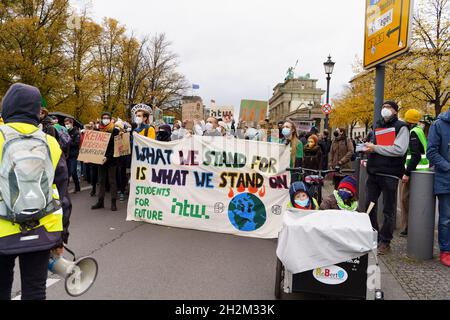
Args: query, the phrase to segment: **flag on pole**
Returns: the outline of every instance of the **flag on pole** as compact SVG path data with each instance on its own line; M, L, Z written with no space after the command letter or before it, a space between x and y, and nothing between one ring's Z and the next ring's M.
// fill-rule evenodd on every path
M192 87L195 91L196 90L200 89L200 85L197 84L193 84Z

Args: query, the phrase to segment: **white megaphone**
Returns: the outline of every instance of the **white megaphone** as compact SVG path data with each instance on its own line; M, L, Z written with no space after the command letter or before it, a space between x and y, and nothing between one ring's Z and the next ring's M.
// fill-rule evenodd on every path
M92 286L96 279L98 271L98 265L96 260L91 257L86 257L76 260L75 254L65 246L65 250L71 254L74 258L73 261L69 261L61 256L53 255L50 258L48 266L49 271L62 277L65 281L65 289L68 294L73 297L77 297L82 295L88 291Z

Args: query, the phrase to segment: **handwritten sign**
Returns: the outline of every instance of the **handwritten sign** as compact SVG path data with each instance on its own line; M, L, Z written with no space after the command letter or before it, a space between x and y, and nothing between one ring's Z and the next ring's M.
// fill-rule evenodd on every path
M83 142L80 149L78 161L87 162L85 163L103 164L103 160L111 137L111 133L102 132L96 131L86 130L84 135Z
M130 133L127 132L122 135L118 135L114 137L114 156L115 158L124 156L129 155L131 154L130 137Z
M198 102L193 102L195 103L187 103L183 104L182 109L182 120L187 122L186 128L188 129L192 129L194 124L194 121L199 120L203 120L204 118L204 109L202 103Z
M138 221L167 226L230 234L247 237L264 238L277 238L282 226L282 215L289 201L290 174L286 170L290 161L290 147L286 145L235 139L224 137L210 137L192 136L183 140L167 143L147 139L135 133L132 161L127 221Z
M223 119L226 117L233 117L234 115L234 107L230 106L231 107L212 107L210 111L210 117L213 117L217 119Z

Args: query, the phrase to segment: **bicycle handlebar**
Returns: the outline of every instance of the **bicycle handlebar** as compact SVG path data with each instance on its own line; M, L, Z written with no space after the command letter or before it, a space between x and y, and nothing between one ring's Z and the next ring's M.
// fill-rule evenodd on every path
M357 171L350 169L345 169L337 168L330 170L316 170L299 167L297 168L289 168L285 169L288 171L295 172L303 172L301 173L308 172L315 173L319 175L324 175L324 176L330 173L354 173Z

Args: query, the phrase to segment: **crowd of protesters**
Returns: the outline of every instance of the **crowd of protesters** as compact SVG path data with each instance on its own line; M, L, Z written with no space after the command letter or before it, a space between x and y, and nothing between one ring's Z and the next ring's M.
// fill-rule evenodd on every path
M41 126L43 131L57 138L66 158L70 176L75 186L75 192L80 192L79 165L81 169L81 174L92 187L91 196L98 198L92 210L105 208L105 196L108 191L111 195L111 211L117 211L117 199L122 202L126 201L131 155L114 158L114 137L127 132L135 132L150 139L165 142L180 140L193 135L212 137L228 137L289 145L291 150L290 167L317 170L333 170L352 169L357 156L367 160L368 180L366 194L367 208L370 202L377 204L379 196L383 193L383 226L378 226L376 206L371 215L372 224L379 232L379 253L386 254L390 249L390 243L393 237L399 184L403 229L400 236L408 236L409 190L409 178L413 170L429 170L431 165L435 167L437 184L435 192L440 201L440 232L441 260L445 265L449 265L449 227L450 221L448 206L449 189L447 179L450 163L445 151L448 145L435 130L431 130L433 145L427 147L427 138L424 133L424 123L418 111L413 109L406 114L405 122L398 119L399 106L394 102L388 100L383 106L383 117L376 129L391 129L396 131L394 145L386 146L378 144L375 130L371 131L366 138L357 137L352 139L345 128L338 128L331 132L324 130L320 133L316 127L312 127L308 132L300 132L295 123L289 120L279 122L273 125L268 120L256 123L235 122L232 116L228 115L219 119L212 117L202 120L190 122L177 120L172 124L155 124L152 113L148 109L136 110L131 124L115 117L106 111L100 118L87 124L82 128L75 127L73 119L68 118L64 120L64 126L59 125L57 119L49 117L46 108L41 109ZM356 210L358 206L357 198L357 182L353 177L336 173L331 176L335 192L321 204L312 205L318 200L297 200L315 208ZM103 164L78 163L77 159L85 130L95 130L112 133ZM295 183L303 183L300 173L292 171L292 184L297 193L307 192L308 186ZM440 128L448 124L448 118L443 115L437 122ZM292 207L304 208L293 201ZM443 143L443 147L436 147L438 143Z

